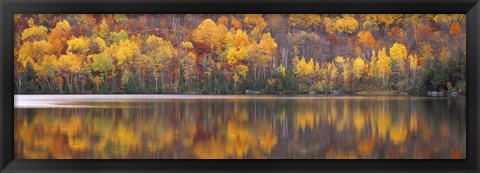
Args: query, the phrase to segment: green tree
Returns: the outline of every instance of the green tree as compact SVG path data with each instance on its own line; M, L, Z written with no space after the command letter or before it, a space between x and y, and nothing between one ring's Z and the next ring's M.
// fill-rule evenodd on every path
M402 73L400 65L397 61L397 59L392 59L391 64L391 71L389 79L389 85L391 89L395 90L401 88L398 85L401 80L401 75Z
M448 77L446 69L439 59L431 57L426 60L424 69L422 71L417 88L417 91L422 95L426 95L428 91L439 91L447 88L447 83Z
M24 85L25 87L24 92L27 93L34 93L38 92L38 88L36 82L37 77L36 73L33 68L31 63L28 61L23 71L23 79L25 80Z

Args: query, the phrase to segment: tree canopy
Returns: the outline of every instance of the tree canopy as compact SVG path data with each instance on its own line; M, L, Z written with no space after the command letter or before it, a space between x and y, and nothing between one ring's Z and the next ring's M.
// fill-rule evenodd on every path
M348 93L378 90L394 90L423 95L428 91L450 91L465 92L466 44L465 16L457 14L275 14L78 14L55 14L49 15L24 14L15 16L15 93L165 93L234 94L249 90L256 90L265 93L305 93L311 91L326 93L337 91Z

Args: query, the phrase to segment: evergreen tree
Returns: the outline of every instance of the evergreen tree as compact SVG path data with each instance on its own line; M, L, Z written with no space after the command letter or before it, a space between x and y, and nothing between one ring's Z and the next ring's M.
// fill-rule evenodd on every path
M141 88L138 86L140 86L139 81L140 80L136 79L135 75L128 75L128 80L125 85L124 88L124 92L128 94L141 93L143 93Z
M426 59L425 64L419 79L417 87L417 93L421 95L427 95L427 92L432 90L432 85L431 83L433 78L433 71L432 66L433 62L433 58L427 58L427 61Z
M447 70L439 59L440 58L435 58L433 62L433 75L432 84L433 90L438 91L445 89L446 89L447 82L448 78Z
M34 93L38 92L38 87L35 80L37 79L37 77L36 73L33 68L31 63L28 61L24 70L23 71L25 87L25 93Z
M401 80L401 68L398 63L397 60L393 59L392 58L391 65L391 71L389 79L390 83L390 87L395 90L398 89L399 89L398 84Z

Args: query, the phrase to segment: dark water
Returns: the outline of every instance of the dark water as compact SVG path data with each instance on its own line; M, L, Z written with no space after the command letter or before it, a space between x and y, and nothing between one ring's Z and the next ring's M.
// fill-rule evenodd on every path
M342 159L346 158L359 159L464 159L466 154L466 97L454 98L380 97L285 97L261 96L257 97L237 96L204 97L200 96L158 96L153 99L148 96L139 96L131 99L125 98L95 96L74 100L75 96L26 96L15 98L15 158L20 159L73 158L78 159L125 159L129 158L150 159L230 158L315 159Z

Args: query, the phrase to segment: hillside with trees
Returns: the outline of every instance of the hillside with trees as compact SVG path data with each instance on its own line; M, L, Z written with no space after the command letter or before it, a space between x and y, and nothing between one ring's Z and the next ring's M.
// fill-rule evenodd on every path
M125 93L172 94L236 94L251 90L269 94L298 94L312 92L330 94L335 91L350 94L367 91L396 91L425 96L428 91L456 92L466 93L466 45L465 16L461 14L292 14L116 14L24 14L15 16L15 82L15 94L79 93L92 94Z

